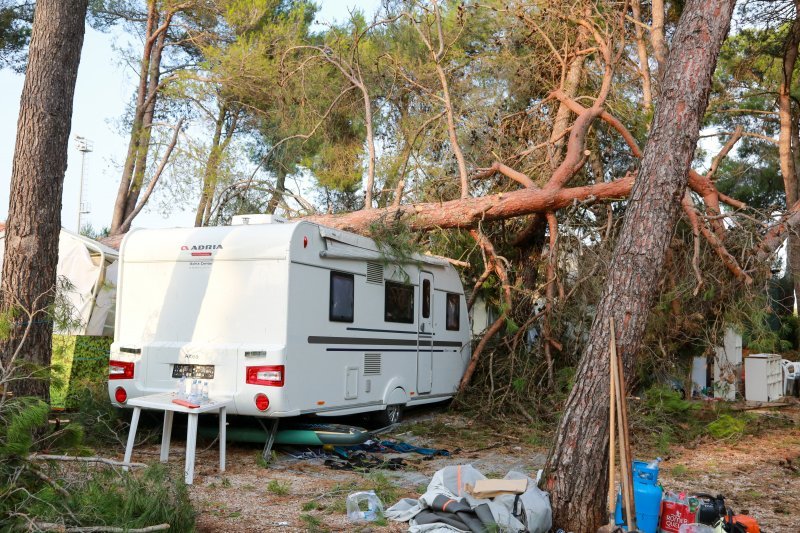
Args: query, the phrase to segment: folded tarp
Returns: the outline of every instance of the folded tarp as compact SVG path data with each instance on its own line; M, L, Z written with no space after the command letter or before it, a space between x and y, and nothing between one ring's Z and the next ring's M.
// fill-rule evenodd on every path
M504 494L491 499L476 498L467 492L467 485L474 486L480 480L487 479L481 473L470 465L447 466L436 472L432 478L427 490L418 500L404 499L385 511L385 516L389 519L402 522L409 521L409 533L441 533L455 531L472 531L480 524L487 531L497 531L543 533L549 531L552 525L552 514L548 494L537 487L535 481L518 472L509 472L504 479L515 480L526 480L526 490L521 494ZM439 514L442 503L451 500L472 510L478 522L462 520L463 525L459 525L451 516ZM494 525L487 525L486 519L487 513L491 514ZM450 513L459 518L458 513Z

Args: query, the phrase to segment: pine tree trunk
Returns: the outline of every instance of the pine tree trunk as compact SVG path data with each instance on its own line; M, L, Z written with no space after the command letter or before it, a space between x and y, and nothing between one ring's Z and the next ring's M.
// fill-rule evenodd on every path
M110 229L110 235L121 233L120 227L126 216L127 197L133 176L143 122L145 107L145 102L148 84L148 76L153 44L153 33L156 27L158 16L155 0L148 0L148 11L144 39L145 39L142 58L140 64L140 75L128 149L115 204Z
M617 326L617 340L624 364L627 382L631 383L635 360L657 288L669 241L676 222L709 93L711 78L722 42L728 31L734 0L690 0L686 5L673 38L674 45L667 63L655 117L638 176L632 190L622 231L610 266L605 289L597 308L588 343L577 370L574 386L566 403L545 471L544 488L551 493L555 526L571 531L591 532L606 522L605 508L608 474L608 450L609 318L614 316Z
M780 169L784 184L786 204L787 208L793 205L798 199L798 178L795 162L797 146L794 141L796 132L796 116L792 109L792 101L791 90L794 71L800 45L800 0L795 0L795 18L784 43L782 66L782 81L778 95L779 115L780 125L778 146ZM788 235L787 252L787 272L793 281L794 293L799 295L800 285L800 238L793 232Z
M36 4L26 75L21 98L11 182L10 204L6 230L6 243L2 274L2 310L21 308L28 312L42 310L29 321L21 315L0 348L4 363L8 363L30 322L29 332L16 361L47 367L51 362L52 321L46 313L53 300L58 252L62 195L77 73L84 36L87 0L39 0ZM49 401L49 380L29 378L13 382L10 389L19 395L35 395Z
M195 226L200 227L204 225L206 212L213 199L215 190L219 156L219 149L223 126L225 121L227 110L225 105L220 105L219 112L215 124L215 130L213 135L209 154L204 171L202 187L200 198L196 211L195 220Z

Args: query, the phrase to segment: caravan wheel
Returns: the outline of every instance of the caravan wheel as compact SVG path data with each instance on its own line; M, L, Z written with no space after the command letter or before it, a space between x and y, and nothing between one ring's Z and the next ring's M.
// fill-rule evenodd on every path
M401 404L393 404L387 406L385 410L377 411L373 414L373 421L381 427L383 427L399 423L402 419L403 410L404 406Z

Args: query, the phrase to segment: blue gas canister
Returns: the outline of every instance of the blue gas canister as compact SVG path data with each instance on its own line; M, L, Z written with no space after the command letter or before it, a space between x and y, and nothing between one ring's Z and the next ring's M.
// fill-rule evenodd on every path
M644 533L657 533L662 494L663 490L657 483L660 458L648 464L641 461L633 461L634 500L636 511L637 528ZM623 525L622 506L622 498L618 492L615 520L617 525Z

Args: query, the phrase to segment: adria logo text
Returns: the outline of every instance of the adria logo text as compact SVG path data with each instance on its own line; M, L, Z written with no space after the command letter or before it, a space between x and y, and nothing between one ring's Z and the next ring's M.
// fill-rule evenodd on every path
M192 246L185 245L181 246L181 251L187 251L192 250L190 251L209 250L219 250L223 249L222 244L201 244L199 245L190 245Z

